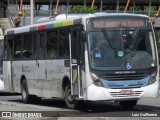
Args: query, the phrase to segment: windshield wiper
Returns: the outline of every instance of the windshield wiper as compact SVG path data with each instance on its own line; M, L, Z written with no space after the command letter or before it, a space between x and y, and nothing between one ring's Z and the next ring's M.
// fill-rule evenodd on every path
M111 44L111 39L110 39L108 34L106 30L106 29L103 28L102 31L103 32L105 37L109 44L112 49L116 49L115 48L113 44Z

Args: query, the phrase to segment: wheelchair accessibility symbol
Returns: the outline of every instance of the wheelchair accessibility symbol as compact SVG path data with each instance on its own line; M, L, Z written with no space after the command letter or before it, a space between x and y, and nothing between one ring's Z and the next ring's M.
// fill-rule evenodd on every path
M127 63L126 65L126 69L129 69L127 70L132 69L132 65L131 67L130 63Z

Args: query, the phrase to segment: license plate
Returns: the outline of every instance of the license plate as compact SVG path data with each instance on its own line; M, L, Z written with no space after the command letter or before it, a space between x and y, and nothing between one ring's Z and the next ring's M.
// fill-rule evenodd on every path
M133 94L133 91L131 90L121 90L121 94Z

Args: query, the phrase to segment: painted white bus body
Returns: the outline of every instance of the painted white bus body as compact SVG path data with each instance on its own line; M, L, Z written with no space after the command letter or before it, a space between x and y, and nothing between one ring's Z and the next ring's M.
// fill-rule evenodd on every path
M71 70L70 67L65 67L64 62L70 59L58 59L52 60L46 59L48 60L24 60L20 61L16 60L16 61L13 60L11 66L11 61L5 61L3 62L4 66L3 70L5 71L4 75L5 85L6 90L12 92L16 92L21 93L21 80L23 76L26 78L29 90L29 94L36 95L40 97L45 97L49 98L54 97L58 97L62 98L64 97L63 82L64 77L66 77L70 79L70 74ZM136 99L137 100L143 97L156 97L158 96L159 80L159 73L157 73L156 78L156 82L150 85L138 88L130 88L124 89L126 88L118 89L112 89L104 87L99 87L93 84L93 81L91 77L90 72L88 56L87 43L85 43L85 73L84 71L82 72L83 96L79 96L80 99L85 100L93 101L110 100L116 101L119 100L132 100ZM82 18L82 22L84 29L85 31L86 29L87 18L97 16L103 16L100 14L90 14L83 17ZM29 27L22 27L24 28L19 28L8 30L8 32L15 30L14 34L15 33L21 33L21 30L28 32ZM124 95L122 94L122 90L132 90L133 93ZM157 71L159 71L159 67L157 64ZM148 82L150 78L150 77L147 78ZM39 24L35 25L33 26L38 26ZM52 23L54 22L50 22L48 23ZM156 53L157 55L157 51L156 49ZM133 82L133 84L137 84L135 83ZM128 15L130 14L125 14ZM137 83L139 82L138 80Z
M47 98L54 97L62 97L62 91L61 93L62 85L62 76L68 76L69 78L69 68L70 67L66 68L61 64L64 63L64 60L42 60L34 61L36 60L32 60L30 61L14 61L12 62L13 70L13 87L14 85L13 90L15 92L21 92L20 83L20 78L21 78L23 74L27 80L28 85L30 92L30 94L36 95L42 97L49 97ZM4 87L9 88L6 83L5 85L7 85ZM37 64L37 62L39 64L39 68ZM16 70L14 69L15 67L16 69Z
M24 74L26 78L30 92L30 94L36 95L41 97L45 97L49 98L54 97L63 97L62 86L62 80L64 76L66 76L70 78L70 68L68 67L61 66L64 62L64 60L40 60L42 61L38 61L39 65L39 69L37 66L36 61L25 61L21 62L19 61L15 61L12 63L13 69L15 66L16 70L16 73L14 69L13 70L13 89L14 90L10 89L11 84L5 84L5 88L10 91L15 92L21 93L20 83L20 79ZM158 93L159 94L157 89L159 88L158 81L154 83L154 84L139 88L130 88L134 91L134 95L130 96L131 95L121 95L121 90L123 89L108 89L103 87L99 87L94 85L90 76L89 69L89 67L86 67L86 76L88 76L88 78L86 81L86 94L84 94L83 99L86 100L96 101L103 100L111 100L130 99L139 99L143 97L158 97ZM9 62L4 62L4 64L8 63L9 65ZM47 72L47 74L45 74L45 69ZM158 73L157 78L157 80L159 75Z

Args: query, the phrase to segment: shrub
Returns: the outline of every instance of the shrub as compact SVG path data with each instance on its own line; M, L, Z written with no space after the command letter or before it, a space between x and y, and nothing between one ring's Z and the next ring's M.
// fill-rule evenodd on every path
M77 5L79 6L73 6L72 10L71 8L71 13L94 13L96 11L97 7L92 7L94 8L89 7L85 6L87 7L83 6Z

